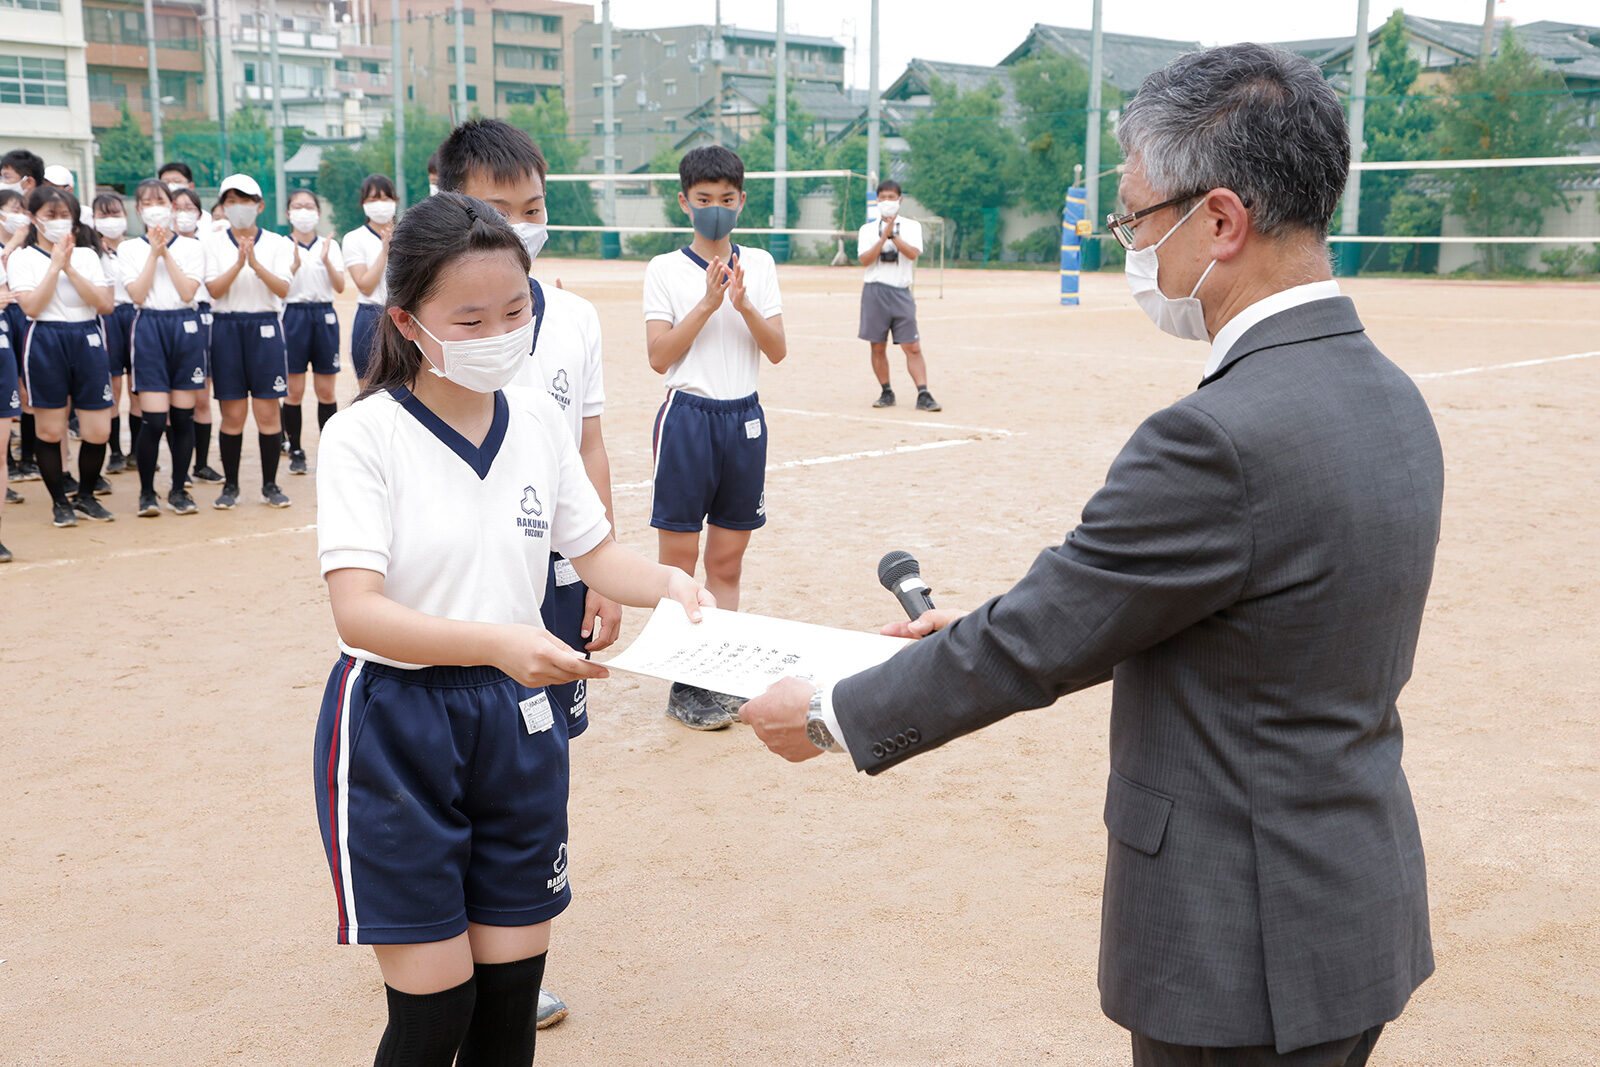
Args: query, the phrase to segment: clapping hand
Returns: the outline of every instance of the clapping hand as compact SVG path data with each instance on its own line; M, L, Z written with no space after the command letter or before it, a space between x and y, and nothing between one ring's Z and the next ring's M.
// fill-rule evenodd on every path
M707 267L706 274L706 292L703 301L705 305L713 310L720 306L733 278L733 274L719 257L714 257Z

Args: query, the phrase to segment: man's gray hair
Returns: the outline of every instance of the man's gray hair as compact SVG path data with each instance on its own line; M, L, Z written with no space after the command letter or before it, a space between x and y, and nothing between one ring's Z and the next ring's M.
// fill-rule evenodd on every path
M1225 188L1237 193L1249 208L1254 229L1268 236L1285 229L1310 229L1324 237L1348 176L1350 140L1340 99L1313 63L1295 54L1256 44L1239 44L1186 54L1147 77L1120 117L1117 134L1127 159L1138 163L1148 184L1161 199Z

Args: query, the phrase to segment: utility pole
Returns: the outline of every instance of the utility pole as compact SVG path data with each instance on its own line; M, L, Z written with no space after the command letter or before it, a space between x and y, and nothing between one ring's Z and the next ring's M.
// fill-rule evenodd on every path
M869 100L868 104L867 199L869 206L876 201L876 185L879 179L880 157L880 114L879 55L880 42L879 23L879 0L871 0L869 39Z
M721 26L721 0L717 0L715 7L715 20L712 44L712 54L715 78L715 135L717 145L726 144L723 123L723 95L725 44L722 37Z
M604 183L603 196L604 224L613 228L616 224L616 201L615 180L610 180L615 174L615 102L614 65L612 51L611 0L602 0L602 88L603 150L604 154L603 173L609 178Z
M1358 0L1358 12L1353 57L1349 121L1352 163L1361 163L1364 147L1364 116L1369 56L1369 42L1367 29L1369 0ZM1351 168L1344 195L1341 234L1355 236L1359 231L1360 189L1361 171ZM1341 244L1338 260L1341 275L1354 276L1359 266L1359 245L1352 243Z
M774 168L776 172L774 196L774 227L780 229L787 228L787 180L784 174L787 164L787 118L786 95L787 91L786 58L785 0L776 0L777 21L775 47L775 107ZM788 257L788 234L774 234L773 248L782 252L779 262L786 262Z
M1097 229L1101 222L1098 198L1100 162L1103 59L1102 0L1094 0L1092 12L1091 50L1087 107L1085 158L1085 219L1092 230ZM1098 256L1090 253L1093 258L1086 270L1098 266ZM1099 246L1085 243L1084 252L1093 247L1097 252Z
M394 101L395 171L394 178L397 194L397 209L404 209L407 199L406 182L404 168L405 145L404 88L399 0L391 0L390 6L391 22L391 46L392 84L394 91Z
M279 21L277 11L277 0L268 0L268 10L269 54L271 67L270 88L272 96L271 105L271 119L273 131L274 200L274 214L281 215L285 209L285 204L284 141L283 137L284 117L281 95L282 88L278 44Z
M226 176L232 173L227 123L227 104L225 90L227 82L223 69L224 55L220 0L212 0L212 19L214 31L215 55L215 75L217 98L221 164L221 175ZM158 160L156 165L160 166L162 161Z
M464 17L462 0L455 0L454 9L455 31L455 55L456 117L457 123L464 122L470 115L468 108L465 70Z
M1495 0L1485 0L1485 12L1479 60L1479 66L1486 68L1489 64L1494 45L1494 28L1495 18L1494 14Z
M144 0L144 13L147 35L147 64L154 159L153 166L161 166L165 161L165 151L161 120L161 102L156 41L154 31L155 26L152 0Z

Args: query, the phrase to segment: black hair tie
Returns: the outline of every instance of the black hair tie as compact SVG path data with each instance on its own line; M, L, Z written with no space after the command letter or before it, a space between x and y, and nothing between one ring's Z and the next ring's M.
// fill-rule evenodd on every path
M474 224L481 221L479 216L467 201L463 200L462 206L469 219L470 223Z

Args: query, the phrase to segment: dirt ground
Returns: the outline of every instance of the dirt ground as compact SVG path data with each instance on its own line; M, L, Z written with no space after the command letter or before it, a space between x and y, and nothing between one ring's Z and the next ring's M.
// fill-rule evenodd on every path
M243 506L191 518L135 519L136 476L115 478L117 523L53 530L38 482L0 530L18 560L0 572L0 1064L368 1064L383 1024L381 981L369 950L334 944L335 907L312 802L311 737L336 640L315 560L313 479L282 477L292 509L259 506L253 435L247 437ZM541 1062L576 1064L1125 1064L1128 1036L1100 1014L1096 985L1109 689L1090 690L961 740L870 781L835 758L794 767L767 754L746 727L696 735L663 718L664 684L620 674L591 688L591 729L573 745L572 907L557 920L547 983L573 1006L571 1018L540 1036ZM1443 538L1414 678L1402 697L1408 771L1427 848L1437 971L1383 1036L1375 1064L1600 1064L1600 733L1597 718L1600 292L1589 286L1360 281L1346 283L1378 345L1421 381L1443 438L1448 473ZM855 340L858 270L787 267L781 275L790 358L762 375L772 443L767 528L755 535L745 571L745 609L872 629L900 610L874 580L877 557L892 547L916 554L941 606L972 606L1015 581L1042 547L1060 541L1139 420L1195 387L1206 349L1158 335L1133 305L1120 276L1088 277L1082 308L1058 307L1055 274L991 271L923 273L918 305L940 415L920 415L896 353L900 408L875 412L865 345ZM648 523L649 428L662 388L643 357L639 263L546 261L541 272L597 302L606 336L606 417L622 541L654 554ZM628 612L625 641L645 616Z

